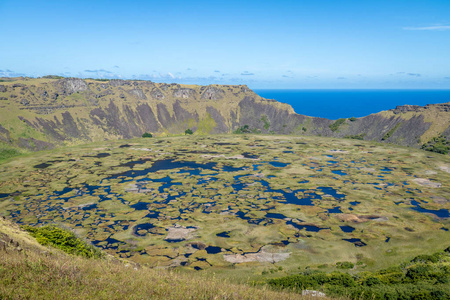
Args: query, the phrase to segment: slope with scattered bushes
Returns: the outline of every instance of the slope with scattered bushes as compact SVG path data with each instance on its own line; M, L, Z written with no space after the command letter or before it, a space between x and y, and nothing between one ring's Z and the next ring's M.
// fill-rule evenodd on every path
M244 284L233 284L197 274L181 274L173 271L160 269L152 269L108 256L101 258L87 258L82 256L69 254L51 247L47 247L40 244L26 232L4 218L0 216L0 299L301 299L302 297L294 293L272 291L264 288L251 287ZM59 230L54 227L49 227L41 230L37 230L33 232L43 244L65 244L67 248L74 248L66 244L76 244L75 248L79 248L83 242L74 242L73 235L63 230ZM62 239L58 241L57 237L61 235Z

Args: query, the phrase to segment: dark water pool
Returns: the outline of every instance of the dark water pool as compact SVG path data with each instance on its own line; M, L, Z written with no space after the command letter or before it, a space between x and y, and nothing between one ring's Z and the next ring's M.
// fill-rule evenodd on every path
M216 234L216 236L225 238L229 238L230 237L229 233L230 235L230 231L226 231Z
M306 231L315 232L319 232L320 230L331 229L329 228L323 228L316 226L312 225L308 225L298 224L292 221L287 221L286 224L291 225L300 230L305 229Z
M44 169L52 165L53 164L47 163L43 163L35 165L32 167L40 169Z
M343 239L343 240L354 244L356 248L357 247L362 247L368 245L362 241L360 240L362 239L352 238L350 239Z
M209 246L204 249L206 250L208 254L216 254L221 252L221 250L222 252L221 247Z
M334 174L342 176L344 176L348 174L346 173L341 170L332 170L331 172Z
M420 206L420 203L414 200L412 200L410 204L415 206L410 209L423 213L430 213L435 215L439 217L440 218L449 218L450 216L449 210L445 209L435 210L425 209Z
M350 233L354 231L356 229L350 226L340 226L341 230L346 233Z
M134 226L133 230L133 234L137 236L145 236L146 234L147 233L141 234L139 234L138 231L142 230L146 230L156 227L153 224L149 223L143 223L145 224L141 224Z
M335 207L331 209L328 209L328 213L342 213L341 209L339 208L341 207Z

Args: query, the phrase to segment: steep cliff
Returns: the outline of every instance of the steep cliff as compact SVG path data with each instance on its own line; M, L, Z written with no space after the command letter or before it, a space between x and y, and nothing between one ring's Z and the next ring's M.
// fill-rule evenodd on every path
M101 80L70 78L55 79L49 78L16 78L3 80L0 84L0 142L15 146L35 150L52 148L61 145L69 145L101 140L139 137L146 131L158 136L181 134L188 128L199 134L229 133L246 124L253 132L302 135L314 135L355 138L388 142L401 145L417 147L435 137L442 135L450 141L450 103L444 104L428 105L424 107L407 105L361 118L335 121L296 114L289 105L272 100L263 99L245 86L227 85L217 85L203 86L155 83L149 81Z

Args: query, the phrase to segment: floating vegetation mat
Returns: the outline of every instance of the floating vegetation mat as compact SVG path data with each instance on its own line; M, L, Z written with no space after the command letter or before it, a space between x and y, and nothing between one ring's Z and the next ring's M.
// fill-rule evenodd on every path
M21 157L0 166L0 211L19 223L34 226L57 223L71 228L79 235L111 254L154 266L189 268L197 270L208 269L263 268L275 263L288 269L309 265L324 265L346 260L370 267L397 260L401 257L446 246L449 240L450 158L413 149L359 141L307 137L244 135L213 136L196 136L113 141L37 153L31 156Z

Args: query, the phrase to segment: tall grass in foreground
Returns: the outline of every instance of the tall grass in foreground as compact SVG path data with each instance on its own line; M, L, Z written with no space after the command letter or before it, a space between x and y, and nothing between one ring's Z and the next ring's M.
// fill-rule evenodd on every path
M257 288L242 284L233 284L202 276L198 274L181 274L166 270L142 268L136 269L119 261L102 259L88 259L71 255L61 254L53 254L45 256L38 252L27 251L26 253L13 251L0 252L0 299L309 299L294 293L272 291L263 287Z

